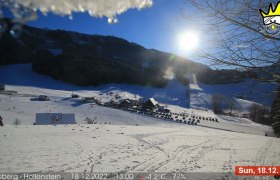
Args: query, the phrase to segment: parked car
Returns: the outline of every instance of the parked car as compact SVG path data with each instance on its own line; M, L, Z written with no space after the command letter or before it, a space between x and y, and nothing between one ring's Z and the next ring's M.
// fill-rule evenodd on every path
M75 94L72 94L71 97L74 98L79 98L79 95Z

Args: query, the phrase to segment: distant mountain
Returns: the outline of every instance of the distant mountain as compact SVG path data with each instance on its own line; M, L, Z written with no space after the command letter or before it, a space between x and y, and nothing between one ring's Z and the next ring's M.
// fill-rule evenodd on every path
M152 49L147 49L135 43L129 42L123 39L111 36L89 35L79 33L60 30L56 30L40 29L28 26L23 26L20 37L16 39L10 35L8 31L4 33L0 40L0 64L32 63L32 67L35 72L51 76L56 79L58 79L78 85L98 85L110 83L126 83L162 87L166 85L169 79L176 78L184 84L188 84L195 74L198 81L207 84L220 84L241 82L245 77L255 76L251 73L232 70L222 70L216 71L203 64L197 63L170 53L163 52ZM7 19L5 20L10 28L12 23Z

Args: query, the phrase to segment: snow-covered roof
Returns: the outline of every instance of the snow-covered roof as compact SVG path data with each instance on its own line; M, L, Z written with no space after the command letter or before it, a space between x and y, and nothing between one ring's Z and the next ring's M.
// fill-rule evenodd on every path
M153 98L149 98L149 100L153 105L157 105L159 103Z

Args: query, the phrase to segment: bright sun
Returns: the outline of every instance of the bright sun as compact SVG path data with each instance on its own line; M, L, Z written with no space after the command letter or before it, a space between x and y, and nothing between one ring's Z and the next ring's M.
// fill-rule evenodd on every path
M199 43L199 37L198 33L197 33L193 31L187 31L178 35L178 45L181 50L188 51L194 50L198 45Z

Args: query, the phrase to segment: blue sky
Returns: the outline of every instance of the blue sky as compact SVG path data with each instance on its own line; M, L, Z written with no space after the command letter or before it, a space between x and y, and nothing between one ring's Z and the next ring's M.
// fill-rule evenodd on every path
M87 13L77 13L73 14L73 19L71 20L67 17L62 17L57 15L51 14L44 16L40 14L38 19L27 24L36 27L54 29L61 29L80 32L87 34L92 34L111 35L123 38L129 41L137 43L147 48L157 49L162 51L175 53L187 57L192 58L193 54L190 52L186 53L179 50L177 42L177 34L188 29L191 29L183 19L183 11L190 11L187 6L182 0L154 0L154 3L152 7L141 10L132 9L118 16L119 23L115 24L108 24L107 19L105 18L98 18L92 17Z

